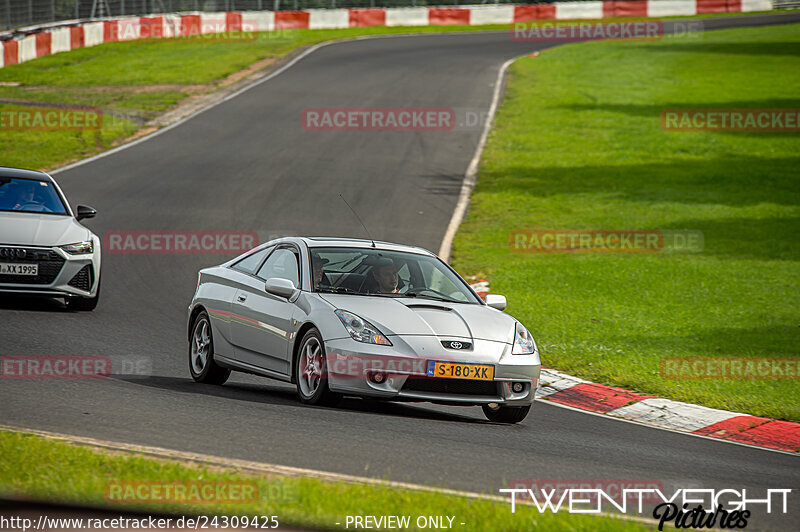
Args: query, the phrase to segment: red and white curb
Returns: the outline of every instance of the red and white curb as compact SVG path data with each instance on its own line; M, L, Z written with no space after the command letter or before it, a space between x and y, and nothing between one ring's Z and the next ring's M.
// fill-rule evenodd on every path
M795 423L722 410L656 397L619 388L590 382L555 370L542 368L536 398L579 409L637 422L665 429L685 432L783 451L800 452L800 423ZM489 282L482 280L471 285L476 292L480 289L483 298L489 290Z
M655 397L618 388L589 382L551 369L542 369L537 398L579 409L634 421L666 429L675 430L773 449L791 452L800 452L800 424L722 410Z
M260 32L297 29L330 29L378 26L423 26L509 24L542 20L580 20L616 17L665 17L715 13L768 11L773 9L772 0L626 0L622 1L586 1L528 5L479 5L452 7L369 8L359 9L317 9L293 11L259 11L155 14L148 16L132 16L86 22L78 21L65 21L56 26L26 29L1 43L0 67L17 64L48 55L103 43L150 38L169 38L237 32Z

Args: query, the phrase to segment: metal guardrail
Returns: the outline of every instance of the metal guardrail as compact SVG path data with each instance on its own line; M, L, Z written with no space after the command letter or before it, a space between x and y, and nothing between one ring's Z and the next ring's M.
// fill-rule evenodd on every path
M549 3L553 0L530 0L526 1L502 0L0 0L0 29L19 28L50 23L58 21L174 12L205 11L297 10L302 9L392 7L407 7L433 5L521 4Z

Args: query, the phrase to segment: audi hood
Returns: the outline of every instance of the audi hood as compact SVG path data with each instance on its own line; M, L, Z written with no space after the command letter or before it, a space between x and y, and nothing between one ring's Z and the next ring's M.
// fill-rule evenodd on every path
M27 246L37 246L48 247L64 245L89 240L92 233L69 215L59 215L24 212L0 212L0 244Z
M379 296L363 296L325 293L318 295L335 308L351 312L370 322L386 335L452 337L513 343L516 320L509 315L487 306L463 303L447 303L425 298L399 298Z

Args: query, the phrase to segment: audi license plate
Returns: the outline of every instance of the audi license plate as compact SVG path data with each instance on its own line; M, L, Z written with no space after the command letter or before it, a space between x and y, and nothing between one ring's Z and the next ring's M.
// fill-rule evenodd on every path
M430 361L428 364L428 371L427 373L429 377L434 377L477 380L494 380L494 367L489 365L480 365Z
M38 264L0 263L0 275L10 275L33 276L38 276Z

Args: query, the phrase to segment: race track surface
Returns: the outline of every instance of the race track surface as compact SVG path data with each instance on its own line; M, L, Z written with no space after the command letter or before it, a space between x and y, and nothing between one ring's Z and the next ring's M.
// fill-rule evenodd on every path
M0 301L0 355L99 355L144 357L152 363L152 376L87 380L0 380L0 424L316 469L491 493L515 479L625 479L662 482L665 488L748 488L761 495L766 488L800 488L799 457L635 425L538 402L522 425L504 426L487 423L480 409L381 403L347 398L338 409L303 407L289 385L237 374L223 387L200 385L190 379L187 366L186 310L195 286L197 269L227 260L225 255L103 254L102 302L94 313L69 313L56 301L8 299ZM372 39L337 43L315 51L278 76L150 140L55 175L71 202L96 206L98 217L85 223L99 235L116 230L253 230L262 236L283 233L364 237L362 227L337 197L341 192L360 214L374 238L418 245L437 251L454 209L464 174L480 137L481 129L461 127L445 132L306 132L300 125L301 110L312 107L446 107L487 111L499 69L505 60L548 46L542 43L511 42L507 31ZM706 28L800 21L800 14L706 19ZM759 516L753 528L795 529L800 504L793 503L788 516Z

